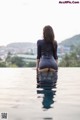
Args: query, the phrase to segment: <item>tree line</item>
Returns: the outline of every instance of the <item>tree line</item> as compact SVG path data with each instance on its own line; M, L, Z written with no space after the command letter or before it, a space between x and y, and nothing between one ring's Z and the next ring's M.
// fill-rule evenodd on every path
M73 49L69 54L65 54L61 61L60 60L59 66L62 67L80 67L80 45L78 46L73 48Z
M3 63L1 60L0 65L0 67L35 67L36 66L36 62L32 61L27 61L29 62L24 61L23 58L17 56L11 57L11 54L9 52L8 55L5 61Z
M65 54L62 58L59 64L59 67L80 67L80 45L77 47L73 47L71 52L69 54ZM11 55L9 52L6 59L3 63L3 60L2 62L0 58L0 67L36 67L36 60L34 61L29 61L27 62L23 60L23 58L17 56L11 57Z

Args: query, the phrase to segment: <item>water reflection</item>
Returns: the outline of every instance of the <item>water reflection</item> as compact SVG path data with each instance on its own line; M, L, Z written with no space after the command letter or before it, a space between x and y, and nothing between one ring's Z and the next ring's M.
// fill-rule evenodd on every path
M42 98L42 105L44 110L47 110L54 107L51 105L53 105L55 101L54 102L54 98L56 94L56 87L57 79L52 86L49 86L49 83L47 87L47 85L42 85L42 86L38 84L37 87L38 89L37 90L38 98Z
M43 120L53 120L53 118L43 118Z

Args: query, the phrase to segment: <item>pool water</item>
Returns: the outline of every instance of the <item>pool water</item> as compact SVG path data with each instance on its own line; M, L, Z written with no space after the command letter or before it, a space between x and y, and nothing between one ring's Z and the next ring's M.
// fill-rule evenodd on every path
M59 68L58 75L58 79L53 87L53 89L45 88L39 88L41 87L37 86L36 77L36 70L33 68L0 68L0 120L2 120L4 116L1 115L7 114L7 117L6 115L5 119L10 120L80 120L80 68Z

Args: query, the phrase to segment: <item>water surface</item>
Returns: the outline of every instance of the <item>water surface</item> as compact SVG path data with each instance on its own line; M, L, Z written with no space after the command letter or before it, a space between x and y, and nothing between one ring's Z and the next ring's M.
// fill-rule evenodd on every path
M56 84L52 90L48 90L37 88L36 81L36 73L35 69L31 68L0 68L0 120L1 118L1 113L7 113L7 119L10 120L80 120L80 68L59 68L58 76L58 80Z

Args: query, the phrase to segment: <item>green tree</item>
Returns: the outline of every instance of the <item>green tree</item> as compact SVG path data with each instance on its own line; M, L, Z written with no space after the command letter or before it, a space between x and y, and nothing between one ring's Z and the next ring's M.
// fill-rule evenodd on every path
M36 62L28 62L26 65L26 67L36 67Z
M69 54L67 54L64 56L59 64L60 67L80 67L80 48L75 48L75 51L74 51Z
M20 57L14 56L16 57L12 57L11 60L11 64L14 64L19 67L24 67L25 66L25 62L23 61L21 57Z
M8 52L6 60L8 62L10 62L11 57L11 53L9 52Z
M0 67L6 67L6 63L4 62L0 62Z

